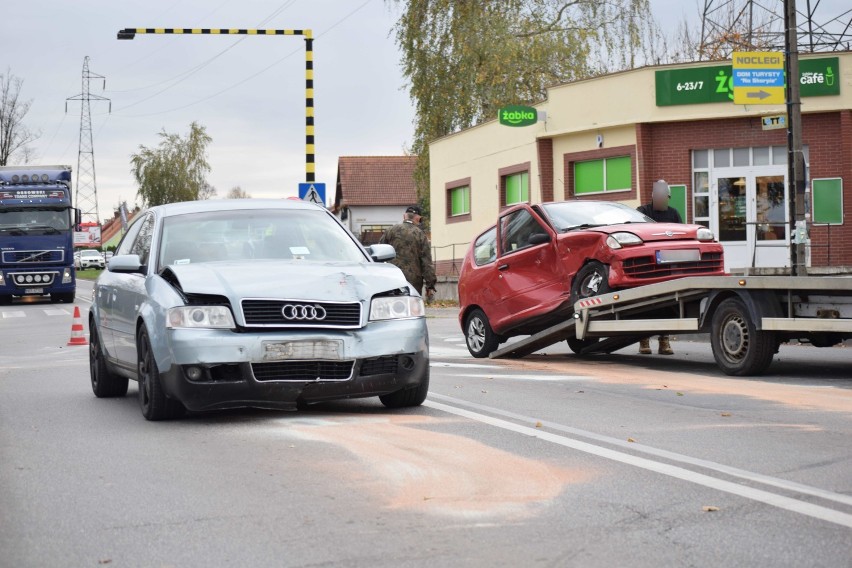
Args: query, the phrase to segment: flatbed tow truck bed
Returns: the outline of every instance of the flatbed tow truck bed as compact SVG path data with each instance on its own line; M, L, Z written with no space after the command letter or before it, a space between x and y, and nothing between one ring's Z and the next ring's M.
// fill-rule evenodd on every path
M852 276L716 276L712 277L690 277L614 292L580 300L574 306L574 317L521 340L512 343L490 354L491 358L522 357L564 340L579 354L610 353L651 335L677 333L709 333L715 360L724 373L732 375L756 375L765 372L782 342L797 339L822 347L832 346L852 337Z

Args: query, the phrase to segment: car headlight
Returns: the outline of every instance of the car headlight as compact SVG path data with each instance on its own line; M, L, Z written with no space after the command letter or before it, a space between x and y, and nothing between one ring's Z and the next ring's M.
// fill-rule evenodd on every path
M229 308L225 306L183 306L169 309L167 315L167 328L176 329L176 328L233 329L236 327L232 314Z
M422 298L413 296L383 296L373 298L371 301L369 320L374 321L422 317L425 315L425 308Z
M625 246L634 246L643 244L642 239L633 233L625 232L617 232L619 233L614 233L607 237L606 244L613 249L619 249Z
M714 233L710 229L706 228L701 228L697 230L696 236L697 240L702 241L710 241L714 240Z

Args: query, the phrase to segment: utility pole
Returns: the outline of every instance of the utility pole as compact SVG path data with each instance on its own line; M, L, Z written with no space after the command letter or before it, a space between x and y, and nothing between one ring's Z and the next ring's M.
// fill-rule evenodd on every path
M97 191L90 105L91 101L106 101L111 103L110 99L90 93L90 80L95 79L101 79L105 89L105 77L90 71L89 66L89 57L85 56L83 64L82 75L82 93L66 99L66 114L68 109L68 101L81 101L81 114L79 134L79 143L76 181L75 206L81 210L83 220L94 222L100 226L100 219L98 209Z
M785 54L787 125L788 164L789 233L792 240L789 244L791 275L806 275L806 246L808 235L806 216L806 176L803 150L798 51L797 18L795 0L785 0Z

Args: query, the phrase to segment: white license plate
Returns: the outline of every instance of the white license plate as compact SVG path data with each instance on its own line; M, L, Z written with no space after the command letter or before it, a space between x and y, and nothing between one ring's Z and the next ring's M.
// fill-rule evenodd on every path
M699 249L676 249L674 250L662 250L656 252L656 259L658 264L686 262L693 262L700 261L701 257Z
M267 361L288 360L342 360L343 345L341 340L303 340L299 341L263 342L263 359Z
M42 288L26 288L24 291L25 294L30 294L34 295L36 294L41 296L44 292Z

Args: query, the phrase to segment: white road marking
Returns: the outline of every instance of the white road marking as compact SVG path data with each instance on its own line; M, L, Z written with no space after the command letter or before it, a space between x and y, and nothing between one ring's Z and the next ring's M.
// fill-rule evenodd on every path
M852 515L796 499L717 478L663 462L656 461L570 438L532 427L520 425L512 422L441 403L428 400L423 405L437 410L559 445L678 479L766 504L817 519L852 528ZM822 491L839 497L844 496ZM440 396L444 399L451 398Z
M23 311L2 311L2 319L15 318L19 318L26 317L26 313Z
M43 309L43 312L48 316L67 316L72 314L65 309L57 308L50 308L48 309Z
M430 397L523 422L534 423L541 422L542 427L606 443L634 451L715 471L728 475L763 484L852 506L852 495L841 494L782 479L777 478L673 452L588 431L534 418L484 405L430 392Z
M570 376L548 375L539 375L529 374L525 375L519 374L501 374L495 373L493 374L458 374L453 376L460 377L481 378L504 379L549 382L572 381L577 381L592 380L587 376Z
M501 369L501 367L494 365L467 363L433 362L430 362L430 367L447 368L459 368L482 369L494 369L495 371ZM431 349L430 352L431 355Z

